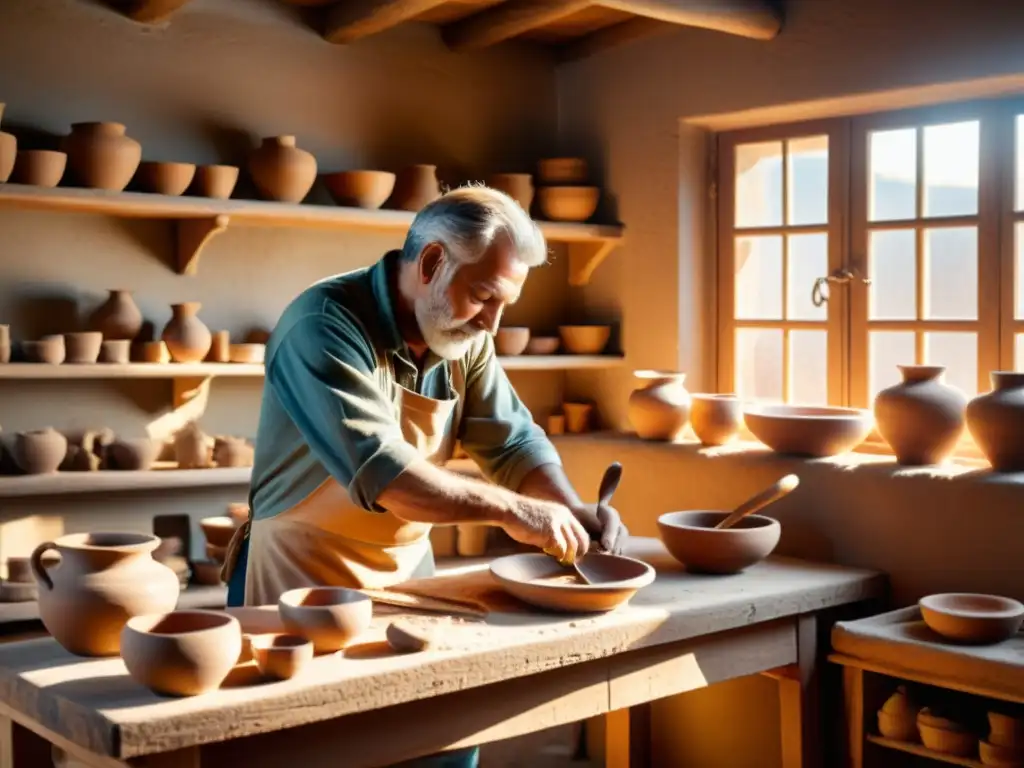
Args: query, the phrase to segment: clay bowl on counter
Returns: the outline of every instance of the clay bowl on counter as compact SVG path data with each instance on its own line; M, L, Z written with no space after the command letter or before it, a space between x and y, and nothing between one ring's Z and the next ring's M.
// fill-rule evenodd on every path
M372 601L367 595L357 590L338 587L314 587L296 589L285 592L279 599L278 606L280 617L290 632L301 636L311 641L317 654L334 652L341 649L369 628L372 617Z
M103 340L102 333L97 332L64 333L65 357L65 363L76 364L92 364L97 362Z
M174 696L189 696L202 694L218 688L239 659L242 649L241 626L237 619L225 613L203 610L190 610L139 616L129 619L122 631L120 643L121 655L130 675L138 682L156 693Z
M171 162L155 162L147 161L140 164L135 176L144 191L152 193L170 196L180 196L186 191L193 180L196 169L194 164Z
M607 325L564 325L559 327L559 334L563 345L566 351L571 354L592 355L601 353L609 342L611 328Z
M44 150L20 150L17 155L10 182L48 188L53 188L58 185L64 174L67 162L67 156L64 152Z
M519 600L534 606L560 612L580 613L609 611L627 602L638 590L654 581L655 572L652 566L639 560L611 554L587 554L579 564L591 583L585 584L573 570L562 565L553 557L538 553L526 553L503 557L491 562L490 572L504 589Z
M239 167L227 165L201 165L196 167L191 189L193 193L198 196L219 199L229 199L237 183L239 175Z
M530 339L530 329L525 327L502 327L497 330L494 338L494 342L496 354L500 356L518 356L524 352Z
M354 207L366 209L379 209L391 195L395 186L396 174L388 172L367 170L356 170L326 174L321 177L331 196L339 206Z
M64 362L66 352L64 336L59 335L48 335L37 341L21 341L22 350L28 362L58 365Z
M777 547L781 534L781 526L777 520L759 515L750 515L728 529L713 528L731 513L724 511L697 510L669 512L658 517L659 536L672 556L690 571L699 573L726 574L737 573L767 557Z
M145 471L151 469L158 458L163 448L163 443L147 438L135 438L133 439L118 439L111 443L107 449L108 468L117 470L134 471Z
M691 426L695 434L703 445L712 446L721 446L731 441L736 437L743 425L743 403L735 394L716 394L696 393L691 395L691 408L689 416Z
M552 221L585 222L593 216L600 201L600 187L580 187L566 186L564 187L543 187L538 190L538 197L541 214L547 219Z
M922 617L929 628L946 639L965 644L993 644L1001 642L1015 635L1024 621L1024 604L1012 599L1000 596L969 593L945 593L931 595L921 598L919 604Z
M525 348L525 354L530 355L552 355L557 353L561 343L561 339L556 336L531 336Z
M109 364L126 364L130 362L131 340L103 340L100 347L98 362Z
M874 424L872 412L865 410L836 407L813 407L775 404L747 405L743 415L746 426L756 438L777 453L811 457L824 457L837 455L851 451L867 438Z
M262 364L265 359L265 355L266 345L259 343L234 343L229 345L229 362L239 364Z
M302 636L283 634L250 635L250 646L254 662L262 675L280 680L289 679L299 674L314 656L314 644Z
M237 527L235 520L228 516L216 516L204 518L200 520L200 527L208 543L217 547L226 547L228 546Z

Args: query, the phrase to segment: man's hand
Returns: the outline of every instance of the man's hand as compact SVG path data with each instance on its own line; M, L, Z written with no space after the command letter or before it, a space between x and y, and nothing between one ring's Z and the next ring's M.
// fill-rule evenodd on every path
M586 554L590 544L590 536L576 514L562 503L516 495L512 513L503 526L507 533L515 540L538 548L555 557L562 563L569 564Z
M573 510L573 513L595 542L606 552L614 554L620 554L629 534L627 528L622 524L619 514L615 509L607 505L585 504Z

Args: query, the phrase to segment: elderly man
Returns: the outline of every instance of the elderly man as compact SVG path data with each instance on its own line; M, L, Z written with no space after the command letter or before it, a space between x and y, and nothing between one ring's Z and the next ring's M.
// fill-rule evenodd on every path
M614 509L584 504L564 475L558 455L516 394L495 356L492 338L506 306L518 300L530 268L546 262L546 244L538 227L510 197L488 188L469 187L447 193L417 214L401 251L389 252L372 267L328 278L305 290L284 312L273 333L266 353L266 377L250 494L251 519L233 540L227 568L230 605L272 604L287 589L310 586L386 587L434 572L429 533L432 526L475 522L501 526L511 537L568 561L585 554L593 538L605 550L618 551L627 534ZM457 439L493 483L480 482L443 469ZM421 765L476 765L476 751L424 759Z

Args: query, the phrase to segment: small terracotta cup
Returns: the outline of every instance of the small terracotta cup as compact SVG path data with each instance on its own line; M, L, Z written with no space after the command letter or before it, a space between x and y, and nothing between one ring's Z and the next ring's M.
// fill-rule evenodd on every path
M64 362L66 353L64 336L59 335L49 335L37 341L28 341L22 342L22 349L28 362L58 365Z
M553 414L548 417L547 424L547 433L549 436L556 435L561 435L565 433L566 422L564 414Z
M588 431L593 407L592 403L563 403L562 407L565 417L565 423L567 431L572 434L580 434Z
M169 351L166 345L163 341L153 341L151 342L145 342L142 346L141 351L142 361L146 363L154 363L165 364L170 362L170 356Z
M735 394L709 394L699 393L692 395L690 420L693 431L703 445L712 446L724 445L736 437L743 425L742 402Z
M50 188L56 187L64 175L67 159L66 153L57 151L41 150L22 150L18 152L10 181L14 183Z
M218 199L226 199L230 198L239 178L239 167L224 165L201 165L196 168L192 184L192 191L195 195Z
M280 634L250 635L250 646L253 658L258 669L264 676L282 680L291 678L300 673L313 657L313 643L300 635Z
M99 362L111 364L126 364L130 362L131 340L103 340L100 347Z
M92 364L97 362L103 339L102 332L88 332L68 333L64 334L65 353L65 363L74 364Z
M151 193L169 196L179 196L183 194L191 183L196 170L194 164L171 162L155 162L147 161L141 163L136 174L136 178L144 190Z
M230 360L230 333L224 329L213 333L210 350L207 357L207 361L215 363L228 363Z

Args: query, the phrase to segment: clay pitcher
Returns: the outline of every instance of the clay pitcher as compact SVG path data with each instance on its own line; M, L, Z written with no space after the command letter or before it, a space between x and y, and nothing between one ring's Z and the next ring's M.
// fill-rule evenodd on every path
M82 656L114 656L119 654L121 632L128 619L138 615L169 612L175 608L180 590L177 577L171 569L155 561L151 555L160 544L160 538L151 535L131 533L81 533L68 535L39 545L31 556L32 567L38 584L40 617L47 631L69 652ZM60 555L60 564L48 570L43 567L44 554L55 549Z
M407 167L397 174L395 188L387 204L387 208L416 212L441 196L440 187L436 174L436 166L419 164Z
M71 134L65 138L63 148L67 155L67 166L77 183L85 187L115 191L122 191L133 177L141 161L141 144L126 135L126 126L118 123L89 122L73 124Z
M121 289L111 289L106 301L92 313L89 322L89 327L93 330L101 332L105 340L134 340L140 332L143 324L143 317L138 307L135 303L130 291Z
M898 462L903 465L928 465L941 463L952 454L963 432L967 399L961 391L944 383L945 366L908 365L899 367L904 381L880 392L874 401L874 412L879 433L893 449Z
M977 397L968 404L966 412L967 424L970 433L994 469L999 472L1009 472L1024 471L1024 372L991 372L992 391Z
M636 371L636 377L647 381L646 385L633 391L630 396L628 406L628 418L641 439L668 441L676 439L687 425L691 407L691 398L684 386L685 374L675 371Z
M212 344L212 334L205 324L198 318L197 314L202 305L198 301L172 305L172 318L163 331L161 338L166 345L173 361L179 363L197 363L204 360Z
M316 179L317 163L312 154L297 148L295 136L279 136L263 139L261 146L251 152L248 161L248 169L253 181L264 199L286 202L299 203L306 197Z

